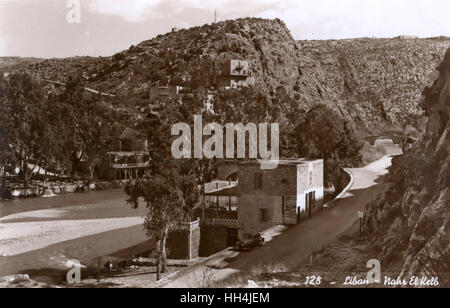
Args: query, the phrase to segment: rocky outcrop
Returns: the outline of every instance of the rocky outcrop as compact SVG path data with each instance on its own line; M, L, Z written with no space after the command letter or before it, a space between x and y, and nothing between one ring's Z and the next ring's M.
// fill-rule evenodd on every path
M369 130L375 134L387 129L395 130L399 129L408 133L410 130L421 129L423 111L420 105L423 89L431 84L437 78L435 69L439 64L446 50L450 45L450 40L444 39L366 39L331 41L308 41L302 42L302 55L301 68L304 74L298 82L305 86L300 91L303 97L310 101L316 97L315 92L323 93L325 100L345 117L352 119L357 128ZM312 86L311 81L317 83Z
M441 282L449 283L450 261L450 108L450 50L449 48L442 63L438 68L439 76L432 86L426 89L423 104L428 120L425 133L421 141L410 151L402 157L396 158L388 179L391 183L391 187L383 198L371 204L367 209L365 224L372 234L371 246L379 247L381 264L393 270L401 270L401 276L405 277L418 276L439 277Z
M167 33L141 43L111 57L94 58L80 57L61 59L50 59L30 66L30 71L47 79L62 81L78 72L84 76L89 87L117 95L130 100L134 97L145 98L150 85L157 81L202 88L214 87L214 82L217 72L215 65L218 61L231 58L248 60L258 89L268 95L282 89L307 110L317 103L326 104L347 119L362 134L377 134L389 129L416 132L422 128L423 113L420 104L423 89L435 78L433 74L445 51L450 45L450 39L445 38L427 39L362 39L335 41L295 41L289 30L282 21L253 18L246 18L221 22Z

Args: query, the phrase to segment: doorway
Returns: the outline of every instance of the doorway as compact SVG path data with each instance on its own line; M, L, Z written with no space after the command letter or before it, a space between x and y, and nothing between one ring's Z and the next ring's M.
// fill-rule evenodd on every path
M308 193L305 196L306 212L307 210L308 217L311 217L312 215L313 210L315 207L315 191Z

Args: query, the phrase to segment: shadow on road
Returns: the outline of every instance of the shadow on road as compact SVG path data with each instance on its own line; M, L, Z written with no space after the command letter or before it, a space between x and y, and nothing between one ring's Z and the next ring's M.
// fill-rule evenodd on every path
M297 225L290 228L278 236L274 241L267 243L264 247L259 247L251 251L241 253L237 256L226 259L227 267L238 270L249 270L251 267L259 265L266 265L282 263L288 266L297 265L306 259L311 253L325 245L350 227L357 218L357 211L364 209L366 204L379 195L383 190L383 185L378 184L369 188L350 191L351 196L334 201L332 208L323 210L317 213L309 219L304 221Z

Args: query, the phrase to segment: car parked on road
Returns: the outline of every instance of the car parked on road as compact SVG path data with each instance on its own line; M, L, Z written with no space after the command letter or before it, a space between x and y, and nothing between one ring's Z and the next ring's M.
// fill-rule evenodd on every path
M236 250L241 251L245 251L250 250L258 246L260 246L264 245L264 239L259 232L255 234L250 236L244 239L241 239L236 242Z

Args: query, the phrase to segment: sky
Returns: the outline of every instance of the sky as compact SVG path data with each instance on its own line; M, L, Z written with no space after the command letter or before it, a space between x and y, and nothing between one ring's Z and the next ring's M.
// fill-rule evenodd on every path
M279 18L284 21L295 39L337 39L363 37L392 37L400 35L412 35L422 37L441 36L450 36L450 0L220 0L52 0L0 0L0 56L20 56L50 58L55 57L84 56L109 56L144 41L170 31L173 27L187 28L213 22L215 9L219 20L224 20L245 17Z

